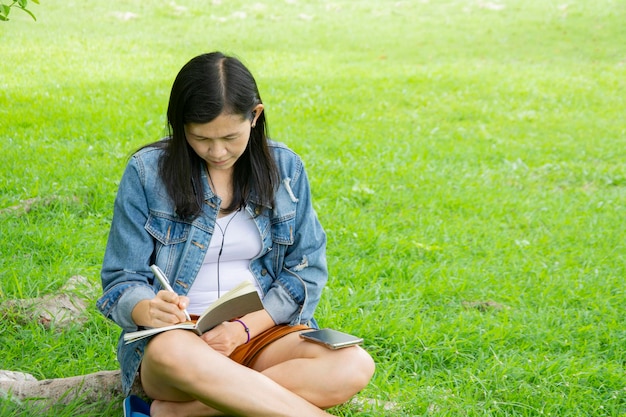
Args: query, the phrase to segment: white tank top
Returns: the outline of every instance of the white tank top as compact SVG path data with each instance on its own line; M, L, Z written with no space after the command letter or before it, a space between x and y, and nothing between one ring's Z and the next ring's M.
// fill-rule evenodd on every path
M259 233L257 227L249 213L244 208L218 219L207 252L200 270L187 295L191 301L187 311L192 314L201 314L210 304L243 281L247 280L253 283L260 295L261 292L257 282L249 268L250 261L260 253L262 247Z

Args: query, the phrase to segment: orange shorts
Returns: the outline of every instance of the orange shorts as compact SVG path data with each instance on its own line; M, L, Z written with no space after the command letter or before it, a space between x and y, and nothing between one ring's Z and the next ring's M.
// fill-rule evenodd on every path
M229 357L236 362L247 367L251 367L259 354L263 349L273 342L291 333L310 329L310 327L303 325L297 325L293 326L285 325L277 325L251 339L248 343L241 345L234 350Z

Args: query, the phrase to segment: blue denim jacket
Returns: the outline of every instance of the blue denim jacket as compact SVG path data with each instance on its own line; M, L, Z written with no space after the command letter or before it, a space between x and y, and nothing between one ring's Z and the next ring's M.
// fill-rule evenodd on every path
M220 207L220 199L212 193L206 173L202 176L205 203L200 216L191 221L179 219L158 174L158 163L162 150L146 147L133 155L127 166L120 183L114 207L114 213L102 268L101 276L104 293L97 303L98 309L122 328L117 352L122 371L122 387L126 394L130 391L142 358L147 339L125 345L122 339L123 333L139 329L131 318L131 312L139 301L153 298L160 287L148 266L155 262L166 274L175 292L185 296L196 277L207 251ZM264 307L277 324L293 324L305 323L316 327L313 314L327 279L327 268L325 252L326 236L312 207L309 184L301 158L281 143L270 142L270 148L278 166L281 182L275 196L274 206L270 208L260 205L252 194L245 208L253 218L258 228L262 243L261 254L250 262L250 269L262 290Z

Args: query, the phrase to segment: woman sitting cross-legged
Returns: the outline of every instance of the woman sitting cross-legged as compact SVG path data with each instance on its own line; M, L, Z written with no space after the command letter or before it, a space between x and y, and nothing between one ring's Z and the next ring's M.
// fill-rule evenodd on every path
M199 336L187 330L171 330L126 345L121 338L117 352L127 396L136 377L152 401L149 411L151 416L329 416L325 409L345 402L369 383L375 368L369 353L357 346L334 350L300 339L300 333L316 327L313 315L327 278L325 235L312 206L310 188L301 158L285 146L268 139L264 107L253 76L239 60L217 52L196 56L181 69L173 84L167 114L170 136L145 146L131 157L120 182L101 275L104 292L97 305L101 312L120 326L126 333L145 327L161 327L185 321L185 313L199 314L220 296L246 279L256 287L265 308L224 323ZM173 291L162 290L149 267L156 263L167 275Z

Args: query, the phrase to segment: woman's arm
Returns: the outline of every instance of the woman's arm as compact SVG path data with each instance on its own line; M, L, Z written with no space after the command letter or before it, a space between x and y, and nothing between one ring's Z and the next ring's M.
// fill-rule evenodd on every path
M326 255L326 235L318 219L312 204L309 182L301 159L294 153L286 148L280 148L279 153L282 181L276 196L275 211L278 218L289 217L293 214L293 218L281 224L272 226L272 231L281 233L278 237L274 236L275 244L270 256L275 256L282 251L282 265L263 301L268 312L276 323L299 324L308 322L312 317L328 278Z
M148 205L143 185L139 163L136 158L131 158L121 179L114 205L114 212L101 272L101 278L104 293L98 301L97 306L104 315L128 331L138 330L132 316L132 311L140 301L155 298L155 291L148 280L151 274L148 268L150 257L155 249L153 240L144 227L148 214Z

